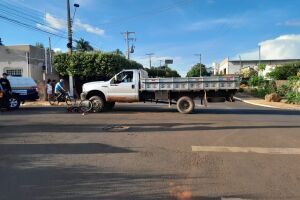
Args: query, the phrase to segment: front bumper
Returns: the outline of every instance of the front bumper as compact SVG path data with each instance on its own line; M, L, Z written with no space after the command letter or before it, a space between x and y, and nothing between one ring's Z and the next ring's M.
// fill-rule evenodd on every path
M82 92L80 95L81 100L86 100L87 98L86 99L87 93L86 92Z

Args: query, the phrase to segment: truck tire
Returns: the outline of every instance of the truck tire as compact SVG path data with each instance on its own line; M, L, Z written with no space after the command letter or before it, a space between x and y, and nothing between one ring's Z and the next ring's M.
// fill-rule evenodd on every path
M12 110L17 109L20 107L20 102L21 104L20 100L17 95L11 95L9 98L9 103L10 109L14 109Z
M93 112L103 112L105 109L105 105L106 103L104 98L100 96L93 96L90 98L89 99L92 103L93 108L92 109Z
M105 107L106 110L112 110L115 105L115 102L106 102Z
M187 96L182 96L184 97L179 98L177 102L177 109L180 113L187 114L192 113L194 109L195 105L193 99Z

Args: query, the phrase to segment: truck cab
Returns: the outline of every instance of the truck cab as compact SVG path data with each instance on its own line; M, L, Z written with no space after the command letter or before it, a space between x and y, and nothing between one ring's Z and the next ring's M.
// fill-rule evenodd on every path
M81 95L81 99L89 99L97 103L99 108L98 111L104 110L104 109L113 107L116 102L139 102L139 81L140 77L148 77L147 71L134 69L132 70L123 70L117 74L107 81L100 81L85 83L83 86L83 91Z

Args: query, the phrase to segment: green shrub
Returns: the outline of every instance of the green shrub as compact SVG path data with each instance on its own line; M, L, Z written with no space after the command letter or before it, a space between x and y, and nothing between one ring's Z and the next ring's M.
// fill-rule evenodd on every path
M280 85L282 86L278 87L276 93L282 97L285 97L286 94L290 89L288 85Z
M265 96L266 95L270 93L268 93L269 91L267 89L263 88L256 88L251 90L251 95L252 95L259 98L264 98Z
M259 72L260 71L264 71L266 67L266 64L259 64L258 67Z
M286 64L280 67L277 67L271 71L268 75L271 79L278 80L286 80L290 77L293 76L297 76L297 74L300 70L300 62L296 62L298 63L292 63Z
M298 94L295 92L290 91L286 94L285 98L286 97L288 103L300 104L300 96L299 92Z
M264 78L261 76L253 75L255 76L253 76L249 79L248 84L253 87L258 86L262 86L264 83Z

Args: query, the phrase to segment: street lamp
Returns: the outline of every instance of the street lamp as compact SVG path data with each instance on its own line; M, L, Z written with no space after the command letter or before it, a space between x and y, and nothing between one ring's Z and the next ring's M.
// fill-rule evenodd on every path
M78 3L74 3L74 11L73 16L71 20L72 20L72 26L74 22L75 13L76 15L77 7L78 9L80 5Z

